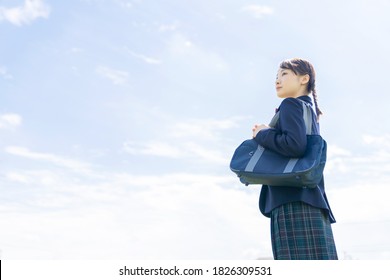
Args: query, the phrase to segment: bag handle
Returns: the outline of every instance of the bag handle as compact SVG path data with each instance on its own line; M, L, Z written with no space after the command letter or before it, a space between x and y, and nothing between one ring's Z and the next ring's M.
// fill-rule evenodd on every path
M305 101L299 100L302 104L303 108L303 118L305 123L306 129L306 135L311 135L312 133L312 113L309 103L308 105ZM275 126L279 119L279 112L277 112L274 116L269 124L270 127L275 127Z

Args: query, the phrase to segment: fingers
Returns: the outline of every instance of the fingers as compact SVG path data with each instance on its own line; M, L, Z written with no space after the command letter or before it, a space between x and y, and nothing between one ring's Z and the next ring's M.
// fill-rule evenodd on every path
M257 134L259 132L264 129L266 129L270 127L264 124L258 125L256 123L252 129L253 134L254 138Z

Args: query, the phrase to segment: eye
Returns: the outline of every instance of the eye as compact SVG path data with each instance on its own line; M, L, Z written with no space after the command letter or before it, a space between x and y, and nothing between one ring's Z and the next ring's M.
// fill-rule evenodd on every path
M287 72L284 72L283 71L282 76L289 74Z

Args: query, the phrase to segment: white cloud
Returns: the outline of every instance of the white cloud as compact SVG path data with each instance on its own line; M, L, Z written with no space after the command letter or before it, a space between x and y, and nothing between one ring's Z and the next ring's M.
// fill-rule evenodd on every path
M385 135L378 136L370 135L363 135L363 141L365 144L373 146L379 148L383 147L381 148L387 147L385 148L390 148L390 136L389 134L385 134Z
M325 174L333 176L337 174L342 174L350 179L357 180L357 181L368 178L373 177L378 179L383 178L389 178L390 172L390 137L388 134L380 136L365 135L362 137L363 145L359 152L353 152L347 149L333 145L328 145L328 157L325 170Z
M179 63L183 63L187 67L191 66L190 68L195 71L199 71L210 70L220 72L225 72L230 69L229 65L221 55L215 52L210 51L195 43L182 34L176 33L172 38L169 43L168 47L170 54L173 56L170 58L171 62L177 61Z
M9 190L4 193L0 213L0 227L5 229L0 232L0 239L7 241L8 246L2 249L8 258L39 258L117 259L217 259L229 258L244 259L271 256L269 229L269 220L261 216L257 206L260 186L243 187L233 174L191 173L167 173L160 175L141 175L108 171L98 172L99 167L86 164L94 175L99 173L101 177L93 182L87 174L75 180L72 174L76 160L48 154L36 153L19 147L9 147L6 151L11 154L55 164L66 169L28 170L10 170L0 179L2 187L12 184L29 197L27 205L24 197L9 197ZM364 223L377 222L381 230L388 231L388 226L380 221L386 221L390 215L387 205L387 180L376 175L369 180L357 173L356 181L346 186L344 181L327 191L328 197L338 223L334 225L335 237L341 259L345 250L354 257L368 256L355 248L361 244L361 235L352 238L344 233L349 231L349 223L353 223L357 231L367 235L370 231ZM188 156L196 156L214 164L221 160L223 148L215 146L203 146L201 142L183 142L189 152ZM363 156L354 158L346 149L334 147L332 156L346 159L363 160ZM210 121L220 132L235 127L235 122ZM365 246L380 244L386 235L377 240L364 238ZM371 256L378 259L382 254L386 255L386 249L380 249ZM162 155L168 155L171 147L162 145ZM204 120L192 120L188 123L202 124ZM201 154L206 149L217 154ZM185 135L179 135L177 139L188 140ZM220 137L205 134L207 139ZM128 148L132 148L134 143L129 143ZM43 212L37 216L37 211ZM226 247L226 242L232 245ZM156 153L151 149L150 154Z
M132 1L126 0L116 0L116 1L121 7L126 8L132 8L133 6L133 5Z
M35 185L40 187L44 186L48 186L59 185L59 181L63 180L62 176L53 172L49 170L38 170L34 171L10 171L5 174L5 178L10 182L16 182L20 187L20 184L27 184L31 186Z
M19 173L19 172L12 171L5 174L6 179L12 182L25 183L29 183L30 181L28 177L24 174Z
M328 191L329 195L332 196L331 203L332 207L338 209L339 215L343 218L339 219L344 222L360 222L388 220L390 217L390 210L388 206L388 194L390 194L389 188L386 180L381 180L381 178L376 178L369 182L363 180L359 183L354 184L340 189ZM343 209L354 209L354 211L343 211Z
M46 171L27 171L9 173L0 180L3 187L13 182L22 183L17 189L24 196L10 197L8 190L2 197L0 216L0 238L8 246L2 247L5 257L17 259L23 258L36 259L48 258L63 259L69 258L76 259L195 259L230 258L239 259L257 256L247 253L256 249L259 254L270 256L270 244L267 231L260 230L267 225L268 219L263 219L260 224L252 222L258 220L260 215L257 209L257 190L238 187L234 177L203 174L175 173L158 176L144 176L107 172L103 172L104 179L92 183L86 178L79 182L70 181L71 174L63 173L58 170ZM234 244L226 248L226 242Z
M84 49L77 47L72 47L70 50L71 53L80 53L84 52Z
M229 151L231 147L226 143L227 141L223 139L222 132L239 126L239 122L245 118L241 117L232 117L223 120L213 119L190 119L172 123L165 129L167 132L163 139L157 139L153 141L138 142L130 141L126 141L123 145L124 152L134 155L141 155L156 156L179 159L199 160L206 164L215 164L227 166L231 155Z
M139 155L154 156L170 158L177 159L200 160L206 164L210 164L214 165L216 164L228 166L229 155L213 148L202 145L193 141L188 141L182 142L178 141L175 145L168 142L167 143L154 141L149 142L143 143L125 142L123 145L123 150L128 153L132 155Z
M189 151L192 156L205 162L211 164L219 164L224 166L228 166L229 162L230 156L229 154L223 152L223 149L216 149L212 147L201 145L195 142L189 142L185 144L184 143L184 147Z
M137 143L130 141L128 141L123 144L124 151L130 154L135 155L140 155L159 156L173 158L180 158L185 156L189 153L187 151L183 151L178 147L168 143L164 143L156 141L152 141L144 143Z
M8 114L0 115L0 129L4 128L8 129L10 128L14 128L21 125L22 123L22 118L20 115L12 113Z
M179 24L178 23L175 23L171 24L161 24L159 27L159 31L161 32L174 31L178 29L179 28Z
M330 158L342 156L351 156L352 154L352 152L344 148L340 147L336 145L328 145L327 150L327 156Z
M388 205L388 197L390 193L388 186L388 180L383 180L374 176L371 180L358 180L351 184L342 183L336 186L327 192L328 198L337 221L333 228L336 244L340 258L375 259L388 259L390 252L390 243L388 240L388 235L390 231L390 211Z
M219 136L219 132L237 127L239 126L239 122L246 117L231 117L222 120L214 119L191 119L183 121L178 122L172 125L170 129L169 135L176 137L191 137L195 136L199 139L211 141L212 140L216 140Z
M121 6L121 7L129 9L133 8L135 5L139 4L144 0L115 0L115 2Z
M81 161L63 157L54 154L33 152L24 147L14 146L9 146L5 148L5 152L9 154L26 158L36 160L42 161L57 165L69 169L73 171L82 173L91 174L91 166L87 163Z
M118 70L103 66L100 66L96 68L96 72L103 77L107 78L108 79L115 85L123 85L127 84L129 75L127 72Z
M10 73L9 75L7 68L3 66L0 66L0 76L4 78L5 79L13 79L13 77Z
M23 6L21 6L10 8L0 7L0 21L5 20L15 25L21 26L22 25L29 24L33 21L39 18L48 18L50 13L50 9L48 5L42 0L25 0Z
M264 16L272 15L274 13L274 9L272 7L259 5L248 5L241 8L241 11L247 13L256 18L262 19Z
M162 62L161 60L154 58L141 54L139 54L130 50L126 48L126 51L132 56L143 61L148 64L161 64Z

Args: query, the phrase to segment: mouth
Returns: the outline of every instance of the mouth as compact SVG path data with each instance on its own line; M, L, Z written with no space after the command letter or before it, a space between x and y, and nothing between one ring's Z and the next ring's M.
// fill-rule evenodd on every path
M277 91L281 89L283 87L276 87L276 89Z

